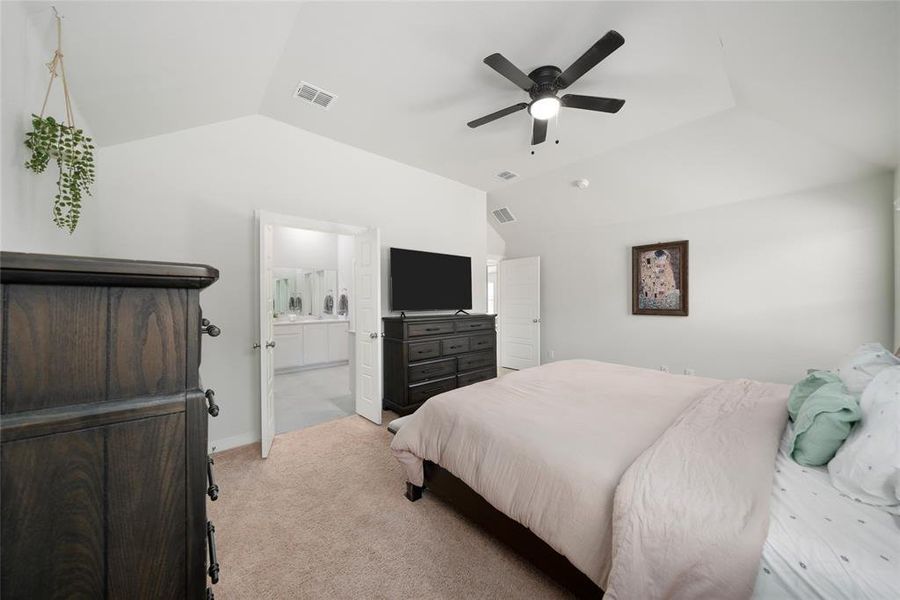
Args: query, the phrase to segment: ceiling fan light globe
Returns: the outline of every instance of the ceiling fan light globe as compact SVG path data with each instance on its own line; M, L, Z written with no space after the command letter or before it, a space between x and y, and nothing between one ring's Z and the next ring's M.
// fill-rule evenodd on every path
M533 101L529 107L529 112L533 118L540 120L547 120L557 115L559 111L561 104L558 98L552 96L548 96Z

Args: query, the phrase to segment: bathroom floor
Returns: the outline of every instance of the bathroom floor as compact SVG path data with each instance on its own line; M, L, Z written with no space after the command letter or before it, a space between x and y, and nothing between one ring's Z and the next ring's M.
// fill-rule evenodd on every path
M337 366L275 375L275 386L276 434L285 433L347 416L355 413L355 403L350 390L349 365Z

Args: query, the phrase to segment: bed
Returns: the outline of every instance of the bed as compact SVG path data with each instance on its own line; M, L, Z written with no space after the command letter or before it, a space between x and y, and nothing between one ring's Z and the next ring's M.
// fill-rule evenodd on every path
M763 547L753 597L760 600L777 600L797 598L897 599L900 595L900 518L882 509L861 503L832 487L827 470L823 467L806 467L798 464L789 457L790 429L788 425L776 458L774 481L769 508L770 521L768 535Z
M414 501L427 487L519 551L580 597L599 597L605 588L609 597L695 596L727 586L735 597L748 597L755 588L776 594L789 575L771 576L780 546L769 547L769 506L779 441L784 427L788 386L745 381L727 382L584 360L557 362L436 396L408 419L393 440L392 450L407 471L407 497ZM649 568L660 575L653 583L640 576ZM760 568L759 549L769 550L762 562L768 573ZM782 506L779 498L771 498L773 511Z

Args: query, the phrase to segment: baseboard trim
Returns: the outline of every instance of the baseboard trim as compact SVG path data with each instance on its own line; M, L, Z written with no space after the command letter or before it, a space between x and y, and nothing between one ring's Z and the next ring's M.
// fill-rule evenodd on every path
M234 448L260 442L259 436L253 432L246 432L241 434L209 441L209 449L211 453L215 447L215 452L218 452Z

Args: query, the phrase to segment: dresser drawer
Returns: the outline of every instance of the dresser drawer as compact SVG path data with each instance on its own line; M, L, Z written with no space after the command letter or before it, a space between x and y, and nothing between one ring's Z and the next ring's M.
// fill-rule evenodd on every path
M496 367L492 367L487 369L472 372L458 375L457 380L457 387L462 387L482 381L488 380L496 377L497 375Z
M410 405L424 402L429 398L439 394L457 388L456 377L450 377L436 381L431 381L410 386L408 396Z
M445 322L407 323L407 333L408 337L416 337L438 335L453 333L455 330L453 321Z
M452 375L456 373L456 359L451 358L410 365L408 369L410 382L422 381Z
M494 349L496 337L494 333L479 335L470 337L470 350L481 350Z
M494 351L486 351L466 355L458 358L458 372L465 372L480 369L494 365L496 361Z
M413 362L426 359L439 357L441 353L441 347L440 340L434 340L432 341L410 343L408 347L408 358L409 362Z
M442 354L446 356L449 355L458 354L470 351L470 339L467 337L458 337L456 338L452 338L441 340L441 346Z
M484 319L470 320L465 320L456 322L456 332L464 332L494 329L494 319Z

